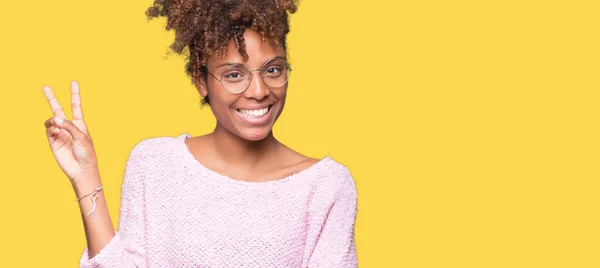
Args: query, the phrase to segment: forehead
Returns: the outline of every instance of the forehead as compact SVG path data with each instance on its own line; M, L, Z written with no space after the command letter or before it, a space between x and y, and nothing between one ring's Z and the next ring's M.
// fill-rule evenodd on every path
M278 56L281 57L285 57L286 55L282 45L270 40L263 40L260 34L253 30L247 29L243 34L245 49L248 56L247 61L240 55L234 41L230 40L227 45L227 52L224 57L210 56L207 61L207 65L214 66L226 63L240 63L253 68L260 68L268 60Z

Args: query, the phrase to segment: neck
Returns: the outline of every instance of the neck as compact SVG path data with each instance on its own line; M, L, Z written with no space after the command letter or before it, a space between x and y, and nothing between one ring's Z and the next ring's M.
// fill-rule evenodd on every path
M209 135L217 155L221 159L236 166L241 167L245 166L250 167L254 166L258 163L272 157L280 147L280 143L274 138L272 130L264 139L257 141L251 141L243 139L227 130L222 127L217 123L215 130Z

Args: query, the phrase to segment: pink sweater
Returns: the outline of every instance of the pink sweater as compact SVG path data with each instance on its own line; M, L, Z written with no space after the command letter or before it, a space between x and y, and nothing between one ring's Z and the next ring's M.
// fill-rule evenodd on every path
M357 261L354 234L355 219L357 211L357 195L355 183L348 169L330 157L326 157L305 170L276 181L260 182L250 182L235 180L210 170L199 163L190 152L184 142L189 135L185 133L176 137L158 137L141 141L131 152L126 167L122 189L119 229L106 247L90 260L86 247L80 260L80 267L254 267L357 267Z

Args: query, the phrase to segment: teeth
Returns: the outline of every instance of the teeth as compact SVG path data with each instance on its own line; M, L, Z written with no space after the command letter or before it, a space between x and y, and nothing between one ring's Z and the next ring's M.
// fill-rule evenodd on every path
M265 107L265 108L257 110L252 110L238 109L239 112L244 115L251 118L257 118L261 117L267 113L269 109L269 107Z

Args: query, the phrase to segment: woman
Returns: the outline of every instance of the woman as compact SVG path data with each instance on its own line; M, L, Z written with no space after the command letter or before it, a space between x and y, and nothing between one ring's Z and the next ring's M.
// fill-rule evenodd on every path
M175 29L176 37L172 49L179 53L189 52L188 72L205 105L209 105L217 121L213 133L192 138L187 132L175 137L158 137L145 140L135 146L127 162L122 189L121 206L118 232L113 228L104 197L95 151L83 117L78 83L71 84L73 119L67 120L51 89L44 86L44 92L54 113L45 123L50 146L59 165L71 181L81 209L87 241L87 246L80 261L80 267L357 267L354 234L357 195L354 181L347 168L329 157L319 160L302 155L285 146L274 137L272 129L284 106L291 67L286 60L286 35L289 31L288 14L296 12L296 4L290 0L207 1L189 0L156 0L146 14L151 18L165 16L168 22L167 29Z

